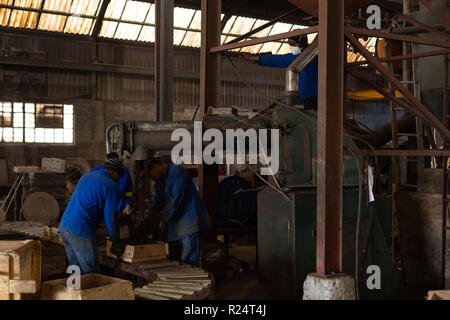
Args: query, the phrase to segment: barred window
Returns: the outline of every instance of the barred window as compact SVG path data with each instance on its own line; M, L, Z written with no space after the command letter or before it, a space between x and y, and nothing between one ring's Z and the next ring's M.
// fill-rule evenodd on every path
M12 102L0 102L0 142L11 143L40 143L63 144L70 144L74 142L73 132L74 124L73 109L73 105Z

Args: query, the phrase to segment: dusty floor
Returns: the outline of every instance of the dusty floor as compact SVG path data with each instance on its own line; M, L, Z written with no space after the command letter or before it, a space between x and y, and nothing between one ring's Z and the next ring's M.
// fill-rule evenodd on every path
M227 271L227 278L216 285L215 299L220 300L270 300L271 298L268 292L266 292L259 281L256 268L256 246L235 246L229 248L229 255L232 257L238 258L247 264L248 269L241 272L236 271L236 265L234 268L229 267Z

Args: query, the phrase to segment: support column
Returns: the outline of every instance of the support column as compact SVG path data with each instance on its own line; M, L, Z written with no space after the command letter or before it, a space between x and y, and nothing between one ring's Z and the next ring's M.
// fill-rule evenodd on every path
M202 14L200 68L200 107L199 111L201 119L204 119L208 108L212 106L216 107L220 105L220 54L211 54L209 49L220 45L221 35L221 0L201 0L201 6ZM199 191L205 203L211 218L212 226L208 236L214 239L216 234L217 214L218 186L218 169L217 165L207 165L203 164L200 168L199 173Z
M317 184L317 249L316 274L310 274L304 284L304 299L310 300L323 299L337 300L342 299L355 299L354 278L342 274L342 182L343 166L342 162L343 150L343 119L344 83L344 1L328 0L319 0L319 71L318 116L318 145Z
M174 7L174 0L155 0L155 5L156 27L155 34L156 38L155 43L155 101L158 121L173 121L173 37Z

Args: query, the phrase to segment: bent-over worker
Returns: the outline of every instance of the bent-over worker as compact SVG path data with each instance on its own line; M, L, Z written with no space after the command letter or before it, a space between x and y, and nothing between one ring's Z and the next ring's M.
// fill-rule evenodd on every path
M156 182L154 187L155 195L153 208L153 212L157 212L161 218L163 226L167 228L170 258L176 260L198 266L199 262L200 248L200 241L199 232L210 227L210 218L204 203L197 190L189 173L181 167L177 165L169 165L161 163L157 160L153 160L149 168L151 178Z
M124 168L121 161L115 159L111 159L104 163L103 169L86 174L80 180L64 213L58 229L62 241L64 245L69 262L69 265L75 265L79 266L83 274L96 273L99 271L98 259L98 253L96 239L96 231L102 219L104 218L109 237L113 244L112 252L118 256L122 255L123 246L121 246L115 218L116 208L119 201L119 196L118 183L124 172Z

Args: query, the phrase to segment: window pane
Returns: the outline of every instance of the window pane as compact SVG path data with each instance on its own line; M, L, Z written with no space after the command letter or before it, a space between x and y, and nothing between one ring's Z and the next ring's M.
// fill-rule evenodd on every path
M64 129L64 143L73 143L73 129Z
M25 105L25 112L30 113L34 113L35 111L35 105L33 104L28 103L26 104Z
M23 129L19 128L20 129L14 129L14 142L17 143L22 143L23 141Z
M64 129L55 129L54 134L54 138L55 136L54 141L56 143L64 143Z
M13 142L13 129L11 128L3 128L3 141L6 142Z
M33 113L26 113L25 116L25 127L28 128L35 128L35 114Z
M64 105L64 113L66 114L71 113L69 114L73 114L73 105Z
M44 143L45 139L45 129L37 128L39 129L35 129L35 142L40 143Z
M45 143L54 143L55 141L54 137L54 133L55 129L44 129L45 135Z
M25 143L34 143L35 141L35 129L25 129Z
M14 109L13 109L15 113L19 112L23 112L23 103L14 103Z
M23 128L24 126L24 114L22 113L14 113L13 122L15 128Z
M65 114L64 117L64 128L67 129L73 129L73 115L69 114Z

